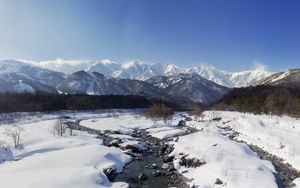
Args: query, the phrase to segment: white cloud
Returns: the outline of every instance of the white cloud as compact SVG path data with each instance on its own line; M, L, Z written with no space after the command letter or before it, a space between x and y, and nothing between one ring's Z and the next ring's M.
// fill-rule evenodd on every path
M260 61L256 60L253 62L253 66L255 70L264 70L268 71L269 69L267 65Z
M95 63L94 61L84 60L72 60L56 59L58 60L50 61L43 61L36 63L40 66L49 69L65 73L72 73L78 71L87 69L91 64Z

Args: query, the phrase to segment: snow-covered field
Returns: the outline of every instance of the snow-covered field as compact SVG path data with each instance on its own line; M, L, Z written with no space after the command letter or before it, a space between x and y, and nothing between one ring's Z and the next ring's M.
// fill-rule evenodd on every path
M7 150L1 149L0 157L1 161L6 158L8 161L3 161L0 165L0 187L20 188L29 187L113 187L128 186L122 183L114 184L110 183L104 174L102 170L110 167L114 168L120 173L124 165L132 159L129 156L124 154L121 150L113 147L107 147L102 145L102 140L95 138L95 136L79 131L73 131L73 137L67 134L62 137L54 136L51 131L53 125L55 124L56 120L44 120L20 125L24 130L21 134L21 142L23 149L14 149L12 139L8 137L4 133L8 127L13 125L0 125L0 140L4 141L7 146Z
M195 185L200 185L200 187L211 187L215 182L217 178L221 179L229 187L276 187L274 175L275 170L270 162L261 160L251 150L247 145L233 141L228 138L229 131L226 131L225 127L228 127L240 133L237 139L242 140L250 144L256 145L272 154L282 158L296 169L300 170L300 147L299 143L300 139L300 120L294 118L263 115L257 115L244 113L234 112L206 111L201 118L197 118L192 121L188 121L187 125L201 130L200 132L185 136L180 138L178 142L174 142L175 148L172 154L178 159L184 154L188 154L189 157L194 157L205 161L205 164L197 168L189 168L187 173L183 174L189 178L192 178ZM185 172L186 168L177 164L177 169ZM295 182L299 187L299 178Z
M161 139L170 138L170 143L174 145L174 149L170 155L175 157L174 164L175 168L190 180L189 184L201 187L216 187L241 188L248 187L265 188L277 187L275 176L276 170L270 161L262 160L245 144L227 138L232 132L226 128L230 128L240 133L236 139L257 145L275 155L281 157L295 168L300 170L300 120L289 117L282 117L231 112L207 111L199 118L193 118L186 122L187 126L194 127L200 131L189 135L187 127L177 127L178 122L184 118L185 113L176 113L170 122L154 121L145 118L132 111L121 111L123 112L83 113L72 113L66 114L75 119L83 119L79 124L105 133L110 130L109 137L122 140L120 146L124 147L129 144L143 149L146 145L132 135L135 129L144 129L149 135ZM41 115L37 118L25 118L25 122L19 121L0 124L0 187L20 188L29 187L127 187L127 183L111 183L102 171L110 167L121 173L125 164L130 162L132 158L119 148L105 146L102 140L93 135L79 131L73 131L73 137L67 133L62 137L53 134L52 129L57 120L57 115ZM5 134L6 129L17 124L24 129L21 135L21 147L14 149L13 140ZM182 157L189 159L198 159L205 164L195 167L188 167L180 164ZM299 186L300 179L293 181ZM172 139L179 136L178 140ZM181 136L185 132L187 135Z
M206 112L205 115L204 120L209 120L209 117L217 116L222 118L222 120L218 122L212 122L217 126L223 127L227 126L240 133L237 139L256 145L273 154L282 158L287 162L291 164L296 169L300 170L300 147L299 143L300 139L300 119L293 118L285 116L281 117L277 116L259 115L248 114L244 113L232 112Z
M244 144L237 143L221 135L217 127L209 125L200 126L204 128L202 131L189 135L181 137L178 142L174 142L174 146L175 148L171 155L175 156L175 168L181 172L187 171L184 175L190 179L192 179L192 185L203 187L214 187L217 179L219 179L224 183L221 187L238 188L242 187L246 188L257 187L266 187L264 188L276 187L275 179L272 173L276 171L270 162L259 159L251 150L251 149ZM199 167L195 168L188 168L179 165L180 159L183 155L188 155L187 158L195 158L205 163Z

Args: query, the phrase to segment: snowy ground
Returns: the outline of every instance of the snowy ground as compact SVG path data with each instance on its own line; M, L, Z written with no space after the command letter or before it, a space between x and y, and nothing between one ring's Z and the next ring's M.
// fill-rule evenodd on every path
M176 127L178 123L183 117L178 114L174 115L173 119L167 123L161 120L159 121L154 121L134 113L119 113L118 116L113 117L108 115L109 116L103 116L99 118L94 118L86 120L80 122L81 125L94 129L104 131L108 130L117 132L126 135L130 134L136 129L145 129L152 136L160 139L165 138L171 137L185 133L186 130Z
M282 117L263 115L257 115L234 112L206 111L201 118L197 118L192 121L187 122L187 125L201 130L200 132L185 136L180 138L178 142L175 142L175 149L172 154L178 159L182 156L179 154L188 154L189 156L204 160L206 164L197 168L189 168L187 173L183 174L189 178L192 178L194 184L206 187L211 187L215 182L216 178L220 179L225 183L227 187L276 187L274 176L271 174L275 172L274 168L270 162L261 160L245 145L228 139L229 132L224 129L227 126L240 133L237 139L242 140L250 144L256 145L274 155L281 157L295 168L300 170L300 145L298 144L300 139L300 120L289 117ZM184 171L187 169L177 164L177 170ZM295 182L299 187L299 178Z
M121 146L132 145L142 149L147 146L131 134L137 129L143 129L155 138L166 139L180 136L178 140L169 142L175 146L171 155L175 157L174 164L176 169L189 179L191 185L202 187L227 187L231 188L250 187L277 187L274 176L275 170L271 162L261 159L245 144L234 141L228 138L230 132L224 128L231 128L240 133L237 139L254 144L275 155L281 157L295 168L300 170L300 120L288 117L272 117L265 115L257 115L234 112L207 111L201 118L195 118L191 121L187 121L187 126L197 128L199 132L180 137L189 130L184 127L177 127L178 122L183 119L184 113L177 113L167 124L162 121L152 121L141 116L134 112L122 111L120 112L85 113L75 113L65 112L64 114L77 119L83 119L80 124L87 127L105 132L109 131L109 138L122 140ZM130 161L131 157L118 148L104 146L102 140L85 132L75 131L73 136L66 134L62 137L53 135L51 131L58 115L53 114L35 116L24 118L20 121L2 121L0 128L0 163L0 187L22 188L27 187L127 187L126 183L110 183L102 170L109 168L116 169L117 172L121 172L125 164ZM5 134L6 129L15 125L16 123L24 129L21 136L22 147L14 149L12 139ZM205 164L195 168L180 165L180 161L183 156L188 159L198 159ZM294 181L299 187L300 179ZM2 115L0 121L7 118Z
M84 132L78 131L73 131L73 136L66 134L62 137L57 136L52 134L52 128L57 120L58 114L37 114L24 114L11 114L7 117L2 114L2 119L8 121L2 121L2 125L0 125L0 142L3 147L0 150L0 187L105 187L118 187L127 186L127 183L110 183L103 172L104 169L111 168L116 169L117 172L121 172L124 165L131 160L131 156L124 154L123 150L113 147L107 147L103 145L102 141L94 136ZM134 112L122 112L84 113L76 113L64 112L63 114L76 119L85 119L81 123L85 126L101 130L115 131L118 134L111 134L110 137L119 138L123 140L123 146L130 145L142 148L146 147L135 138L130 135L135 128L149 129L150 134L163 138L183 133L185 130L180 130L175 127L169 127L162 121L153 121L139 116ZM21 134L21 148L15 149L13 145L13 140L5 134L8 128L16 125L22 127L23 131ZM175 116L172 122L174 126L178 121L179 116Z
M283 158L287 162L291 164L296 169L300 170L300 147L299 143L300 139L300 119L297 119L289 117L283 117L263 115L257 115L241 113L234 112L207 112L207 117L211 116L215 113L218 116L222 117L221 123L220 121L218 126L228 126L232 128L237 132L241 133L238 137L238 139L254 144L275 155ZM222 122L228 122L225 125Z
M171 155L175 156L175 168L181 172L188 171L183 175L193 180L192 185L203 187L214 187L217 179L220 179L223 183L220 187L238 188L242 187L246 188L257 187L276 187L275 179L272 173L276 171L270 162L261 160L244 144L236 143L221 135L216 127L202 125L203 131L198 132L187 136L180 137L178 142L174 142L174 146L175 148ZM205 163L199 167L195 168L188 168L179 165L180 159L183 155L188 155L187 158L195 158Z
M23 149L13 149L13 144L12 139L3 134L7 128L13 125L0 125L0 140L4 141L7 146L7 150L2 150L0 154L0 158L9 160L0 164L0 187L20 188L29 187L106 187L110 186L115 187L126 186L125 183L114 184L110 183L104 174L102 170L111 167L120 172L125 164L131 160L129 156L124 154L121 150L116 148L103 146L102 141L89 134L75 130L73 136L66 135L62 137L54 136L50 131L56 120L45 120L33 123L23 124L21 126L24 130L21 135L21 141Z

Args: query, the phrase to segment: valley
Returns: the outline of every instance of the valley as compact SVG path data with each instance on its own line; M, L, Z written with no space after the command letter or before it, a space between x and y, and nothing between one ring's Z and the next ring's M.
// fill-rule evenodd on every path
M249 114L235 112L207 111L200 117L190 116L185 112L177 112L170 122L156 121L145 118L140 110L101 110L90 112L69 112L30 114L19 116L7 116L5 121L0 125L1 154L0 173L1 186L18 187L35 187L39 185L46 187L63 187L67 186L78 187L166 187L170 186L181 187L241 187L290 187L299 186L299 154L298 137L299 122L297 118ZM65 122L71 125L72 135L68 130L61 136L53 134L53 127L62 115L69 118ZM5 132L16 125L23 128L19 147L15 150L12 140ZM18 179L18 184L13 180ZM274 155L270 159L269 154ZM279 163L282 167L278 168Z

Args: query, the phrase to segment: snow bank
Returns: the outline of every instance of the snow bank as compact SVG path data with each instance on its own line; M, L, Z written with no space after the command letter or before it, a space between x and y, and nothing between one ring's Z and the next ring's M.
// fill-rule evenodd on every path
M183 175L192 180L193 185L201 187L215 187L217 178L223 182L222 186L233 188L237 188L244 187L242 188L262 187L266 188L277 187L273 173L275 170L271 163L267 161L261 160L244 144L237 143L228 139L228 138L219 135L217 128L211 127L207 127L202 132L198 132L187 136L179 137L179 142L174 142L174 150L171 155L175 156L174 166L179 172L183 173ZM205 164L195 168L189 168L180 165L180 158L187 153L187 158L195 158L205 162Z
M214 116L212 114L218 114L218 116L222 117L222 121L220 121L218 126L228 126L237 132L242 133L236 138L252 144L256 145L265 150L273 154L282 158L287 162L291 164L296 169L300 170L300 147L299 143L300 137L300 119L293 118L285 116L281 117L277 116L261 115L255 115L246 113L232 112L219 112L209 111L205 113L204 119ZM224 124L222 122L228 122Z
M173 137L179 135L183 134L187 131L185 129L181 129L169 126L162 126L164 127L153 128L145 130L150 133L149 134L153 137L155 137L161 139Z
M80 124L86 127L103 131L107 130L120 132L122 134L129 135L133 132L135 128L143 129L147 129L147 130L151 135L159 138L163 138L172 136L180 134L185 131L176 128L177 123L183 118L178 114L174 115L171 125L166 125L166 123L162 121L155 121L151 120L139 115L130 113L121 113L115 117L111 116L95 118L87 120L81 121Z
M292 182L295 184L295 188L300 188L300 178L298 178Z
M78 131L74 131L74 136L55 137L50 131L56 120L47 120L43 121L21 125L24 129L21 135L21 141L23 148L20 150L12 149L13 158L17 161L11 160L0 164L0 187L20 188L27 187L111 187L118 187L127 186L127 183L110 183L103 172L104 169L109 168L116 169L117 172L121 172L124 165L131 160L131 157L125 154L119 149L112 147L107 147L102 145L102 141L87 133ZM4 140L9 147L12 148L12 139L3 134L6 128L12 125L2 125L0 128L0 140ZM3 152L0 152L2 157Z

